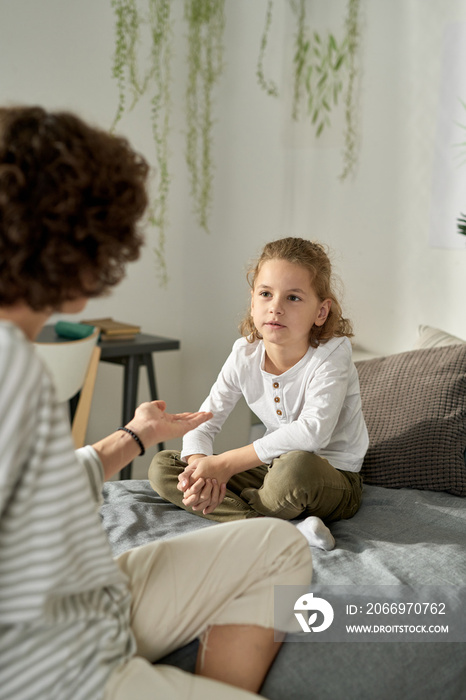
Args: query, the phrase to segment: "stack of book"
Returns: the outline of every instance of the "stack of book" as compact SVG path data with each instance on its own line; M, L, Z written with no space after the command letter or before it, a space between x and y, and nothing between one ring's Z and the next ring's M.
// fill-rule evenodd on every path
M134 338L141 330L140 326L116 321L112 318L108 318L94 319L81 321L82 324L93 326L100 329L100 340L129 340Z

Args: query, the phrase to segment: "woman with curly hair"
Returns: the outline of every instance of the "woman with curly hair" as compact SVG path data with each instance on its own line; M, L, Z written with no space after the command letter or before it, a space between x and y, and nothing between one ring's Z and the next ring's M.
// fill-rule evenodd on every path
M183 452L165 451L155 456L148 474L153 488L168 500L213 520L247 519L268 516L289 520L305 517L297 526L312 546L327 550L334 548L334 538L325 523L354 516L360 506L362 490L360 470L369 441L362 411L357 371L352 361L351 324L344 316L335 291L331 262L322 244L299 238L288 237L267 244L248 274L251 291L251 305L240 329L243 337L236 342L201 410L211 411L215 416L183 439ZM213 455L213 440L241 396L266 427L266 434L252 443L217 455ZM214 479L227 487L221 493L221 504L211 486Z
M274 584L309 584L312 569L304 538L290 526L280 527L273 520L244 527L215 528L129 550L114 560L97 511L102 483L148 447L186 433L213 416L209 413L167 414L163 400L141 404L130 423L96 444L74 451L64 407L56 403L53 385L31 343L53 312L81 312L89 298L102 294L121 279L127 262L137 259L143 240L138 226L147 204L145 185L149 167L125 140L90 126L69 113L49 113L38 107L0 109L0 683L2 700L146 700L150 698L231 700L256 697L251 691L258 690L280 645L274 641L272 588ZM198 637L201 641L196 676L154 661Z

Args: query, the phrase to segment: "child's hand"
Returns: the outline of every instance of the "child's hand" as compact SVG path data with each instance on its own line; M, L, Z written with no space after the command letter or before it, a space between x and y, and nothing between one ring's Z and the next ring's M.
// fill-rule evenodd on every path
M202 479L197 480L189 490L187 495L183 498L183 504L188 507L191 507L193 511L202 511L204 515L208 514L214 511L217 506L223 501L226 491L226 484L224 483L219 485L216 479Z
M217 455L203 456L189 462L189 469L194 468L191 474L191 478L193 482L201 478L204 479L216 479L218 483L227 483L232 475L230 467L222 455Z
M186 458L188 465L178 476L178 484L177 489L184 492L193 485L195 480L191 480L191 476L196 466L191 466L193 462L198 460L198 459L207 456L204 454L199 454L201 453L191 455Z
M219 456L203 456L197 459L194 459L179 477L179 483L178 488L184 492L183 504L195 510L202 510L204 514L212 512L223 499L226 491L226 484L230 477L230 472Z
M185 492L193 486L194 482L191 477L195 467L191 467L188 465L178 476L178 480L177 489L181 491Z

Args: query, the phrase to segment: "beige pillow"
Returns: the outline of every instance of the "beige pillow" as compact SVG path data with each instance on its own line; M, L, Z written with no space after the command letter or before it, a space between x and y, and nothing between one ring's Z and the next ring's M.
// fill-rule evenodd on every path
M362 469L363 480L370 484L394 488L406 487L447 492L460 496L466 496L466 470L464 456L466 445L466 344L459 340L459 344L421 349L356 363L360 379L362 403L369 434L370 444Z
M418 329L418 338L412 349L423 349L435 347L441 347L460 344L466 342L459 338L443 331L426 325L420 325Z

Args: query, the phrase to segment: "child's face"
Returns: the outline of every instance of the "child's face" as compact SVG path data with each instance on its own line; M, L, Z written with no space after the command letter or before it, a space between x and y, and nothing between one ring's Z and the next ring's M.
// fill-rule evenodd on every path
M305 267L280 259L275 259L263 263L256 278L252 292L251 313L256 328L262 336L265 342L287 347L291 350L305 354L309 346L309 334L313 325L322 326L326 321L331 305L331 299L322 301L318 298L312 286L310 273Z

